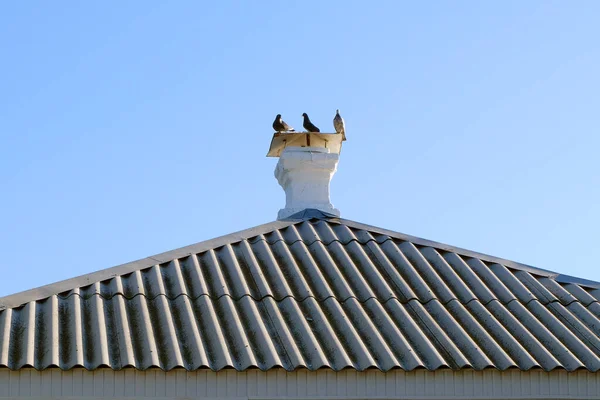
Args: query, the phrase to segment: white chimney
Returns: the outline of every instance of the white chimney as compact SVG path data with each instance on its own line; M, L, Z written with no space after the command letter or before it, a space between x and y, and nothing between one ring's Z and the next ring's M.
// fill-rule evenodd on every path
M314 133L275 133L268 156L280 157L275 169L275 177L286 193L286 206L278 212L278 219L281 220L307 209L316 209L340 217L340 212L330 202L330 181L337 169L342 138L342 134Z

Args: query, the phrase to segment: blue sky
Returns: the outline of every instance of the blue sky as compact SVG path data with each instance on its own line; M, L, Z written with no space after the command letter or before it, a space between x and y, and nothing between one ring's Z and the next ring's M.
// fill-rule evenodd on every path
M281 112L287 122L300 128L303 111L323 130L329 129L336 108L342 109L348 136L331 189L333 204L349 219L600 282L600 266L595 255L600 234L600 79L599 2L519 1L486 2L466 1L407 2L395 1L302 1L278 2L187 1L171 2L13 2L0 5L0 211L0 296L99 270L274 220L285 198L273 175L276 159L266 158L274 115Z

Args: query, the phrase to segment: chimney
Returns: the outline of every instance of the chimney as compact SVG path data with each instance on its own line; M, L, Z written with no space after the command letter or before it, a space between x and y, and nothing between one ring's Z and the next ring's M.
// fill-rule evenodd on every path
M343 138L343 134L331 133L314 133L275 133L267 157L280 157L275 169L275 177L286 193L286 206L278 212L278 220L285 219L306 209L316 209L340 217L340 212L331 204L329 187L332 176L336 172Z

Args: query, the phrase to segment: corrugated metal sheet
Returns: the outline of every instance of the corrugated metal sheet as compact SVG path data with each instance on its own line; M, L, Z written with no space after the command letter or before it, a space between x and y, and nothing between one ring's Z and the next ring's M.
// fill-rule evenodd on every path
M533 368L599 371L600 367L600 289L571 283L551 273L393 233L368 228L349 221L325 218L266 225L258 235L237 234L211 244L219 246L189 248L170 260L135 270L0 311L0 365L15 369L31 366L39 370L54 366L66 370L79 366L92 370L104 366L116 369L131 367L143 370L156 366L167 371L180 366L188 370L234 368L238 370L282 368L288 370L330 368L334 370L378 368L384 372L397 367L407 371L422 367L433 371L441 368L481 370L487 368L529 370Z
M329 370L309 371L305 369L291 372L276 368L265 372L256 369L240 372L234 370L212 371L208 370L188 371L180 369L167 372L156 369L140 371L131 368L115 371L106 368L89 371L80 368L64 371L55 368L42 371L23 369L18 371L0 370L0 398L53 399L149 399L245 399L409 399L413 400L442 399L521 399L600 399L600 374L583 370L572 373L561 370L547 372L539 370L527 371L512 370L508 371L487 370L483 371L463 370L457 371L447 370L427 371L422 369L409 372L398 370L387 372L372 370L361 372L346 370L338 372Z

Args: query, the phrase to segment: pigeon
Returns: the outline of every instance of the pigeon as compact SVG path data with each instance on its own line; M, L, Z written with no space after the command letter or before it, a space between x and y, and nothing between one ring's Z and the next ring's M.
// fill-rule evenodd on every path
M303 112L302 116L304 117L303 126L308 132L320 132L319 128L316 127L310 120L307 114Z
M341 133L344 141L345 139L346 141L345 130L345 125L344 120L339 113L339 109L336 109L336 114L333 120L333 123L336 133Z
M284 132L294 132L295 130L285 122L282 119L281 114L277 114L276 118L273 123L273 126L272 124L274 130L279 133Z

